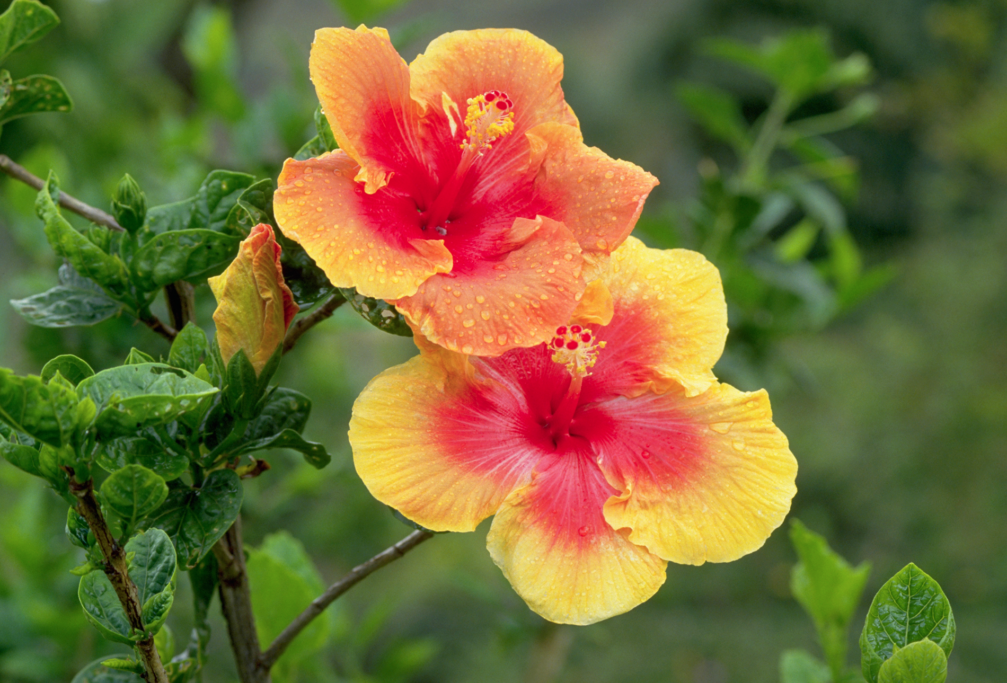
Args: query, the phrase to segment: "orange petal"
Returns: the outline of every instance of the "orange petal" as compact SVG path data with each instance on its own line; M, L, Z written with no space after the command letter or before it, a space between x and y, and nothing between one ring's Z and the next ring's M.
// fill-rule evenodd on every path
M550 338L557 326L567 323L585 284L580 279L581 264L580 250L572 236L561 223L539 216L536 220L516 219L509 238L520 243L506 246L502 258L475 263L468 272L453 271L449 274L435 275L421 285L416 295L395 301L395 305L424 337L448 349L474 355L496 356L512 348L534 346Z
M670 380L684 387L690 396L700 393L716 382L712 369L722 353L727 334L727 311L719 271L699 253L681 249L667 250L650 249L631 236L611 257L608 270L601 275L613 297L615 313L610 324L599 331L599 339L609 342L599 358L594 379L627 395L641 391L649 384L660 390Z
M583 324L595 324L604 326L609 324L614 314L614 305L612 296L606 285L600 279L589 282L571 318L572 322Z
M424 160L418 140L419 124L419 107L410 97L410 70L392 45L385 29L361 26L354 30L343 28L324 28L316 32L309 59L310 73L325 115L330 124L339 147L362 166L355 179L365 182L368 193L372 193L384 185L393 169L401 172L402 159Z
M726 385L715 385L703 394L688 398L680 388L660 395L648 393L633 399L620 398L597 406L580 417L579 433L593 443L599 454L599 463L612 486L624 492L605 503L604 517L615 528L629 527L629 540L670 561L686 564L732 561L759 548L785 518L794 495L797 464L785 437L774 424L766 392L744 393Z
M540 138L548 147L536 183L536 190L558 210L552 217L563 222L574 234L585 251L611 252L624 241L635 225L648 195L658 182L654 176L632 163L613 159L597 148L584 145L580 129L547 122L528 132L528 138Z
M520 404L521 396L491 381L477 380L464 356L426 344L422 355L383 372L369 383L354 404L349 433L357 472L374 497L402 512L407 518L436 531L470 531L494 512L513 489L527 481L540 453L526 438L520 417L527 414Z
M551 121L570 126L578 125L571 109L566 105L560 83L563 73L563 56L553 47L526 31L514 29L484 29L472 31L459 31L443 34L428 45L426 52L418 56L410 65L412 97L429 109L442 110L444 92L463 112L468 99L492 90L504 91L513 103L515 130L506 140L523 139L525 131L541 123Z
M605 480L593 459L585 453L568 452L549 456L540 461L531 483L517 490L506 499L493 521L487 541L490 553L516 591L536 613L553 622L583 625L593 623L627 611L650 598L665 581L665 561L627 540L625 530L615 531L605 520L601 511L605 500L617 493Z
M271 225L259 224L251 230L248 237L242 241L235 259L221 275L209 278L208 282L219 305L213 315L217 333L217 340L223 360L226 364L239 349L243 350L258 374L283 341L286 331L298 310L289 287L285 284L280 263L281 247L276 243Z
M354 287L364 296L389 299L412 295L433 274L452 270L452 256L441 240L410 239L408 231L381 221L385 215L397 216L397 211L416 212L413 203L393 196L386 188L368 196L354 180L358 166L343 150L304 161L287 160L279 177L273 206L277 221L285 235L300 243L336 287Z

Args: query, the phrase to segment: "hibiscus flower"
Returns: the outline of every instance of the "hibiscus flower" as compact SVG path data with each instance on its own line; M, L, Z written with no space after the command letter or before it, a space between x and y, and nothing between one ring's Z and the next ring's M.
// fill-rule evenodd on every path
M631 238L613 254L607 268L586 292L568 324L557 326L550 342L481 359L445 350L416 337L422 354L375 377L356 401L349 431L357 471L373 495L424 527L437 531L472 531L484 518L495 515L488 537L489 552L519 594L541 616L559 623L588 624L627 611L652 596L665 580L666 563L729 562L757 549L784 519L795 491L796 463L785 436L774 426L766 392L745 393L717 381L711 371L726 341L726 307L718 271L699 254L684 250L656 251Z
M408 66L395 51L384 29L324 29L317 31L308 66L320 100L340 150L304 161L287 160L280 176L274 209L282 232L299 242L337 287L354 287L363 295L391 301L426 338L449 349L480 355L498 355L512 348L538 345L570 316L584 288L583 265L609 253L627 238L656 179L631 163L615 160L584 144L578 123L561 91L562 57L554 48L523 30L458 31L440 36Z

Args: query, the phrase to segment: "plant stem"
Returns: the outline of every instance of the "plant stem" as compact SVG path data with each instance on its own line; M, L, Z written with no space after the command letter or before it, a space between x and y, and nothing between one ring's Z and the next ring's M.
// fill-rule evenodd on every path
M59 205L93 222L107 227L116 231L124 231L113 216L99 209L90 206L78 200L61 190L58 199ZM45 182L15 162L5 155L0 154L0 169L8 175L38 190L43 190Z
M295 638L336 599L372 573L398 559L423 542L433 537L435 533L425 530L416 530L397 543L353 569L341 579L332 585L285 628L259 658L259 666L268 671L276 662Z
M270 683L269 668L259 664L260 648L253 615L241 533L241 520L240 515L231 527L212 549L218 562L219 589L222 611L226 621L240 681L244 683Z
M94 534L105 561L104 569L123 607L132 628L137 631L144 631L142 611L136 587L128 574L128 565L124 551L117 543L106 524L93 490L93 482L90 478L83 484L77 483L71 472L70 481L70 489L78 501L77 510L86 521ZM136 642L136 648L146 670L145 679L150 683L168 683L167 676L152 637Z
M165 296L171 324L178 331L182 330L188 322L194 322L195 316L194 286L184 281L177 281L164 287Z
M338 292L334 292L331 296L306 316L295 321L291 326L288 331L283 344L283 353L285 354L293 348L302 335L315 325L329 318L345 302L345 298Z
M793 104L793 98L788 91L780 89L776 93L767 111L757 138L744 162L740 175L742 184L747 185L754 184L762 178L769 160L778 142L780 133Z
M178 332L172 327L163 323L159 318L148 311L139 313L138 320L146 325L153 331L166 339L170 342L173 342Z

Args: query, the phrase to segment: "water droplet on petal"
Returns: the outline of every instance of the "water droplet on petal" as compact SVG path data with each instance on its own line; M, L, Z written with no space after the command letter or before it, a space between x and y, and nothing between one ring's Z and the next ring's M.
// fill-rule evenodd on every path
M593 527L590 525L586 525L578 528L578 533L581 537L585 537L589 535L593 532Z
M729 422L719 422L710 424L710 429L720 434L725 434L729 432L733 425L733 423Z
M733 449L740 451L745 448L745 441L741 439L737 439L732 442Z

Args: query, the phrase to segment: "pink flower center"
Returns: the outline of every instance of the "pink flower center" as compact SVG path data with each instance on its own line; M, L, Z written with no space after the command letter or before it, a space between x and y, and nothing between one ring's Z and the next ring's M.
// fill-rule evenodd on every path
M590 369L595 365L600 349L605 347L606 342L597 340L596 336L590 329L575 324L557 327L555 335L549 344L553 361L563 365L571 377L565 393L543 426L556 446L570 436L569 429L580 402L580 396L584 378L590 375Z
M446 236L448 232L449 218L468 173L474 162L492 148L495 141L512 133L514 129L513 103L505 92L492 90L467 100L467 109L463 124L465 128L465 140L459 145L462 150L462 155L454 172L427 210L420 213L421 230L431 229L439 236ZM445 95L445 112L448 118L452 134L457 134L459 127L456 117L461 118L456 105Z

